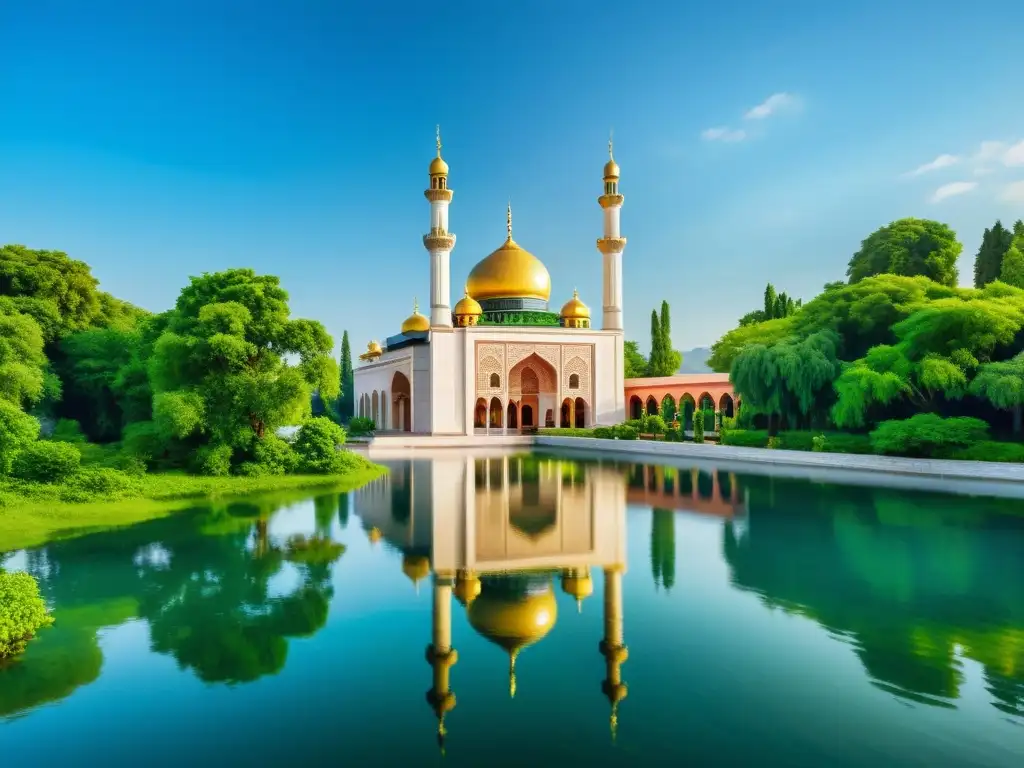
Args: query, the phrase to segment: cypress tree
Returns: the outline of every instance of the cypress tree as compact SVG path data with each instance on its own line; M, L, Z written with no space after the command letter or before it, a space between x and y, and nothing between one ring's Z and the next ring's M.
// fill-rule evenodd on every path
M1024 255L1014 242L1006 252L1001 264L1000 280L1010 285L1020 288L1024 288Z
M764 306L765 320L775 319L776 315L775 316L777 297L776 292L772 284L769 283L766 287L764 294Z
M664 366L665 354L665 345L662 336L662 330L661 323L657 311L652 310L651 317L651 348L648 366L648 376L661 376L661 371Z
M993 281L1000 279L1001 267L1003 258L1014 239L1014 233L1007 230L998 219L995 224L984 231L982 242L976 256L974 268L974 281L975 287L980 288ZM1020 229L1024 234L1024 225L1019 222L1013 229Z
M341 348L341 364L340 368L341 386L341 393L339 397L339 413L342 421L347 423L354 415L354 373L348 331L344 330Z

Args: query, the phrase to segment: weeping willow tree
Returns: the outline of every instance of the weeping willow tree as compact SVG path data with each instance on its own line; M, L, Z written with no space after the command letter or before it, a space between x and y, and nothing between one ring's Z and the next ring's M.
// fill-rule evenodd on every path
M755 344L744 348L733 362L730 375L736 394L757 412L767 415L770 436L777 434L780 424L789 428L820 426L824 423L835 397L832 385L841 370L837 357L838 337L833 330L822 330L803 338L787 337L772 345Z
M971 383L970 388L971 394L985 399L998 409L1011 411L1013 415L1013 430L1015 434L1020 434L1022 426L1022 410L1024 410L1024 351L1008 361L989 363L980 366L978 373Z

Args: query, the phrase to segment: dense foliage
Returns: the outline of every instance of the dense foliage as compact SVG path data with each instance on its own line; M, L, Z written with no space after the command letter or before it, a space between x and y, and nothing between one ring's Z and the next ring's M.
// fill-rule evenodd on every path
M764 322L768 320L785 318L795 313L802 305L802 300L790 297L785 292L777 293L775 288L770 282L766 287L764 294L764 302L763 307L752 311L740 318L738 325L743 326Z
M769 437L784 429L876 431L875 447L878 452L938 455L989 441L986 430L1020 432L1024 400L1024 256L1024 224L1017 223L1013 236L998 223L986 232L975 270L976 288L957 288L955 261L962 248L951 229L937 222L906 218L885 226L866 238L850 262L848 283L830 283L820 295L788 315L739 325L713 345L709 365L729 374L742 403L741 420L747 429L766 426ZM967 434L966 442L936 437L940 434ZM987 427L984 432L961 429L968 423Z
M333 353L333 341L319 322L291 318L287 295L276 277L260 275L249 269L233 269L191 278L171 310L154 316L100 291L88 265L55 251L38 251L15 245L0 247L0 474L9 480L64 484L71 496L87 496L91 486L131 486L130 479L111 480L118 473L129 475L150 468L184 469L211 476L277 474L299 470L319 472L342 465L326 456L307 457L274 435L279 427L301 423L309 415L311 393L317 391L326 402L336 404L345 375L351 377L351 350L343 349L341 372Z
M20 572L10 573L0 571L0 652L0 660L12 657L22 652L39 629L50 625L53 621L40 594L36 580L28 574Z

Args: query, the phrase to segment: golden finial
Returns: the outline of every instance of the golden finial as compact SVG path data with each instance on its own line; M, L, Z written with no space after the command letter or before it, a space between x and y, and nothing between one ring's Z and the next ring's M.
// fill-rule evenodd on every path
M578 291L574 286L573 297L574 299L578 299Z
M437 156L441 158L441 151L442 147L439 123L436 127L436 144Z
M414 297L414 306L413 313L416 314L419 312L418 299L419 298Z
M512 238L512 220L511 205L509 200L507 208L507 236L510 241Z
M609 139L608 146L609 155L610 159L613 159L613 129L610 129Z
M518 652L518 648L510 653L509 680L509 687L510 697L514 698L516 691L516 686L515 663Z
M464 287L464 294L467 298L470 297L469 289L468 286L468 282Z
M611 736L613 743L617 740L617 729L618 725L617 710L618 705L615 702L612 706L610 718L610 726Z

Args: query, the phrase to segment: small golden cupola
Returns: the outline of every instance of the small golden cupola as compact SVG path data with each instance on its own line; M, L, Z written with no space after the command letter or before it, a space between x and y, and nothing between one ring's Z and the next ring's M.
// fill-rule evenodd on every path
M436 156L431 162L429 168L430 183L431 189L446 189L449 166L441 157L441 146L440 129L437 125L436 136Z
M582 601L588 597L593 593L593 583L590 574L589 568L581 568L577 569L569 569L564 572L562 576L562 588L565 593L571 596L576 600L578 612L582 611Z
M618 193L617 187L620 175L620 169L613 156L613 144L611 136L608 143L609 161L605 164L603 174L605 185L605 194L613 195Z
M383 350L378 341L370 341L367 346L367 351L360 355L360 359L364 361L371 361L377 359L383 354Z
M563 305L560 313L561 325L566 328L590 328L590 310L579 298L578 293L574 288L573 297Z
M470 295L468 285L467 284L464 297L457 302L453 313L456 327L464 327L476 325L483 312L481 305Z
M401 325L401 334L429 332L430 328L430 320L419 312L418 301L414 300L414 307L413 312Z

